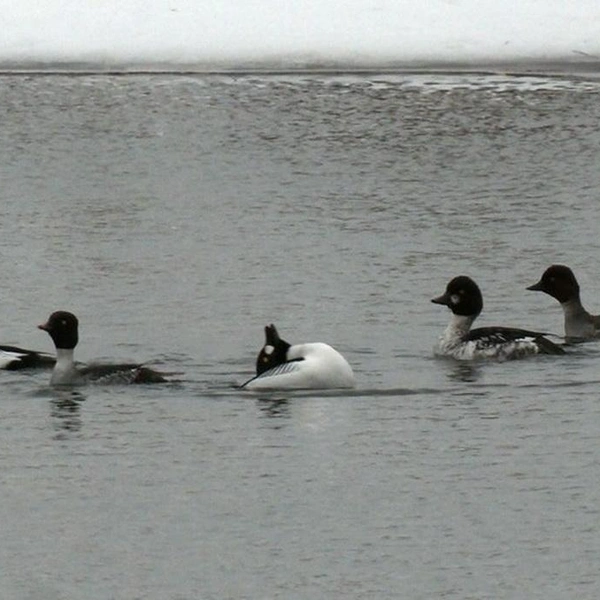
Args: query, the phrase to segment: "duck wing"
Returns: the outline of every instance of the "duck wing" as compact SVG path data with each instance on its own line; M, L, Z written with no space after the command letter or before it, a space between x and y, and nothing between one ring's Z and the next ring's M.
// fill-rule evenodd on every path
M168 382L164 374L143 365L126 363L124 364L93 364L82 367L79 369L82 375L90 382L102 384L118 384L163 383Z
M299 358L279 364L250 379L240 386L242 388L250 388L256 385L261 387L265 386L274 387L280 384L285 385L286 376L299 372L301 369L303 358Z
M493 346L503 344L522 342L528 342L535 343L539 348L539 352L543 354L565 354L564 349L546 338L544 333L524 329L505 327L483 327L471 330L465 337L465 341L471 341L476 342L478 346L483 347Z
M52 368L56 361L55 357L46 353L28 350L12 346L0 345L0 369L9 370L13 370L33 368Z

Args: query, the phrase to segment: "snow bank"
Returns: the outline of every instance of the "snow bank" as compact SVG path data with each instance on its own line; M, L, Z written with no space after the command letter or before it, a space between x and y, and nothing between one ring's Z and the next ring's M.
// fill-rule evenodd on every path
M104 65L151 64L193 65L205 68L340 66L357 67L423 64L477 64L513 61L581 61L600 62L600 0L282 0L17 0L0 0L2 35L0 39L0 63L83 63Z

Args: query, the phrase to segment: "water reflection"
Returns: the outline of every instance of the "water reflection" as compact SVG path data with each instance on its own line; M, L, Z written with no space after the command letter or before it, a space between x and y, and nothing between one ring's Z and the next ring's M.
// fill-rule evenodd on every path
M290 409L289 400L286 398L262 398L257 400L257 406L263 415L272 418L280 418L284 417L289 418L290 414Z
M65 439L72 434L80 431L82 427L82 422L80 410L81 404L86 398L79 390L53 390L53 397L51 401L51 415L54 420L54 425L57 431L56 439Z
M481 368L479 364L454 361L448 361L448 378L454 381L467 382L474 382L478 380L481 373Z

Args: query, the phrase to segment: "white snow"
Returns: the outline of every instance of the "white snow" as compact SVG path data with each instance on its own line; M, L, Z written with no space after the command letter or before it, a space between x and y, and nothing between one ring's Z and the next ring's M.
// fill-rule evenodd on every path
M273 67L328 66L386 66L419 64L479 64L512 61L600 61L600 0L222 0L0 0L0 64L42 62L55 63L80 61L108 65L167 63L217 68L248 67L260 65Z

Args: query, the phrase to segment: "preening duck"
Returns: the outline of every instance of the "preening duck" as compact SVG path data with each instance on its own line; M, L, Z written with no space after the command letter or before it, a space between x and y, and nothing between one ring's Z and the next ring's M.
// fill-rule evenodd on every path
M352 368L343 356L328 344L322 343L308 343L292 345L280 338L275 326L272 324L265 327L266 341L258 356L256 364L256 375L240 387L250 390L318 389L352 388L355 384Z
M78 318L73 314L66 311L58 311L51 314L47 322L37 327L42 330L46 331L52 339L56 348L56 362L51 377L50 384L54 386L67 386L82 385L86 383L116 383L120 384L141 383L162 383L167 381L163 375L141 364L113 364L79 365L74 363L74 350L78 343Z
M562 265L552 265L546 269L539 281L526 289L533 291L541 291L555 298L560 304L563 311L565 335L569 341L582 341L600 337L600 316L591 315L583 306L580 299L580 288L577 280L573 272L569 267Z
M565 354L563 349L545 337L543 333L508 327L488 327L471 329L472 325L483 309L483 301L480 289L472 279L466 276L459 276L452 279L448 284L444 294L431 300L435 303L447 306L452 312L451 320L434 350L436 355L450 357L461 360L467 360L491 358L502 360L514 359L536 354Z

